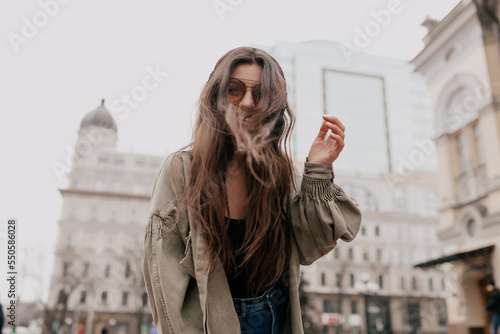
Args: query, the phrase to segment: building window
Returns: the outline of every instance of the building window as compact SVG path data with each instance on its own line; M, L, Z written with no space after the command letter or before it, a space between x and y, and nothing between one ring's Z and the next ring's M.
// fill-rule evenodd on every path
M72 232L68 232L66 236L66 247L72 247L73 245L74 240L73 240L74 238L74 234Z
M350 247L348 250L348 259L352 260L353 258L353 249Z
M64 289L60 289L62 290L59 290L58 300L58 304L64 304L62 305L66 304L67 300L67 296L68 297Z
M325 273L321 273L321 286L326 286L326 275Z
M476 150L476 154L477 160L479 165L484 165L485 161L482 138L480 129L479 124L475 124L474 129L474 133Z
M466 229L467 233L470 237L474 237L476 233L476 223L474 219L469 219L466 224Z
M130 221L131 223L135 223L136 221L136 209L132 208L130 211Z
M143 307L147 306L148 300L148 298L147 293L143 293L142 296L142 305Z
M354 314L358 314L358 305L357 301L351 301L351 313Z
M90 219L92 220L96 220L97 218L98 209L96 205L92 205L91 210Z
M126 306L128 302L128 292L123 292L122 297L122 306Z
M77 204L75 203L73 203L70 210L70 217L71 219L75 219L77 215Z
M111 209L110 214L110 218L111 222L116 222L117 218L117 209L114 205Z
M379 226L377 226L379 225L375 226L375 235L378 236L380 235Z
M86 246L89 248L93 248L95 246L96 238L96 233L92 232L86 232Z
M377 249L376 252L376 258L378 262L381 262L382 260L382 251L381 249Z
M124 164L122 160L115 160L113 166L114 170L118 171L122 171L123 170L123 166Z
M436 311L438 315L438 322L440 326L446 326L447 324L447 314L446 305L443 303L438 303L440 304L436 304Z
M83 277L87 277L88 276L89 268L90 265L87 261L85 264L84 262L84 267L82 275Z
M125 268L125 278L129 278L129 277L131 273L130 263L128 262L127 261Z
M341 312L340 307L340 301L338 300L325 299L327 300L323 300L323 313L339 313Z
M99 158L98 161L98 166L97 164L98 169L105 169L107 166L107 159L103 158Z
M146 165L145 161L141 160L137 160L136 163L136 169L141 171L146 169Z
M416 277L412 277L412 289L415 291L419 290L418 289L417 285L417 281Z
M441 287L442 291L445 291L445 281L443 277L441 280Z
M108 264L107 266L106 264L104 276L106 278L108 278L110 274L110 265Z
M365 236L366 234L366 229L363 225L361 228L361 235Z
M106 240L107 238L105 247L111 249L113 249L115 246L115 235L113 234L108 234Z
M432 292L434 291L433 283L433 279L431 278L430 277L428 281L429 287L429 291Z
M378 281L380 289L383 289L384 285L383 284L383 275L379 275L378 277Z
M107 304L107 298L108 296L106 291L103 291L101 294L101 304L104 306L108 305Z
M466 172L469 168L469 152L467 144L466 135L464 131L461 131L458 135L456 140L457 144L457 149L459 158L460 168L460 172L462 173Z
M408 303L407 306L406 311L406 315L403 316L404 322L405 327L409 327L411 333L420 333L421 326L420 305L417 303Z
M351 273L350 276L350 287L353 288L354 288L355 282L355 278L354 274Z
M65 261L64 263L63 261L63 271L62 275L63 277L67 277L69 273L69 269L70 263Z
M135 249L134 235L128 234L127 236L126 234L126 239L124 247L129 250L131 250Z
M405 194L403 188L399 186L396 186L393 192L393 196L395 209L399 211L403 211L405 208Z
M401 285L401 290L403 290L404 292L405 288L405 277L401 276L401 281L400 279Z
M368 261L369 259L369 257L368 252L366 248L362 248L362 254L363 260Z
M157 173L160 167L160 163L156 162L153 162L150 167L152 173Z
M86 291L81 291L80 296L80 304L84 304L86 301Z
M342 284L342 275L341 273L337 273L336 276L336 287L341 288Z

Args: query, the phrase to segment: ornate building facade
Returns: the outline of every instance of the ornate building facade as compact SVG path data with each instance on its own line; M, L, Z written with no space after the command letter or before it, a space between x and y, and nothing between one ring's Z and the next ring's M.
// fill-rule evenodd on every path
M56 252L49 299L49 304L54 311L54 325L76 328L78 333L100 334L102 328L106 327L116 333L148 333L152 320L142 275L142 256L145 218L149 214L150 196L155 176L163 157L117 151L117 127L113 118L104 105L104 99L102 105L87 114L82 120L75 149L73 168L69 176L69 187L60 190L63 201Z
M441 255L441 246L436 236L437 226L437 195L434 173L414 172L403 177L387 174L377 177L366 177L355 175L336 174L336 181L347 193L359 202L363 215L362 228L354 241L347 243L341 241L334 250L310 266L303 267L303 277L307 285L303 289L309 293L308 313L313 321L318 323L320 333L446 333L446 310L443 274L440 270L432 269L424 272L412 266L418 263Z
M500 55L499 30L496 6L490 6L497 1L481 1L463 0L440 22L429 20L423 23L430 29L424 40L426 47L413 59L417 71L426 76L434 122L434 139L437 150L440 200L438 237L445 246L445 256L418 264L422 268L442 267L446 273L447 302L450 333L489 333L489 318L482 311L485 304L484 286L487 280L494 279L500 283L500 106Z

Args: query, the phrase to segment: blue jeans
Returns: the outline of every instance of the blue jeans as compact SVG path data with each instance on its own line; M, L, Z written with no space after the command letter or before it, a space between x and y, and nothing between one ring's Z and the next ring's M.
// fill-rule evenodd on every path
M498 333L498 329L500 326L500 315L493 315L491 320L492 322L492 334L496 334Z
M279 288L278 282L276 282L261 296L253 298L233 298L234 305L240 321L241 333L244 334L282 334L285 326L289 306L288 297L283 290Z

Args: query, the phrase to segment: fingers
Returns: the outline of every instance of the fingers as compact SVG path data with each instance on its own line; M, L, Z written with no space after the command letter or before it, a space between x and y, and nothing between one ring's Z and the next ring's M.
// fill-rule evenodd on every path
M323 140L325 137L329 129L329 128L327 124L329 124L325 121L324 120L321 126L318 134L317 139L319 139Z
M335 141L340 148L343 148L345 144L344 139L344 138L339 135L332 133L331 133L329 137Z
M338 126L338 125L330 123L327 123L326 125L331 131L333 133L339 135L343 140L345 137L344 131Z
M345 128L341 121L336 117L335 116L323 115L323 119L329 123L337 125L339 129L343 132L345 132Z

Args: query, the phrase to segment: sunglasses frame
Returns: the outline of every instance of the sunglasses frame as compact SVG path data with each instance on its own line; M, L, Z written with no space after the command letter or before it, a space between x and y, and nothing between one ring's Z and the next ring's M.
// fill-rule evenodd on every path
M231 103L238 103L242 100L246 93L246 88L248 88L248 87L252 89L252 98L255 104L258 104L260 101L260 89L261 81L255 81L259 83L254 86L247 86L243 81L239 79L234 77L230 77L230 81L235 80L242 84L245 88L243 93L239 99L237 100L232 100L228 97ZM255 87L259 87L259 95L257 99L254 93L254 89ZM229 95L229 86L230 82L229 81L227 90L228 90L227 94ZM253 81L255 80L246 80L249 81Z

